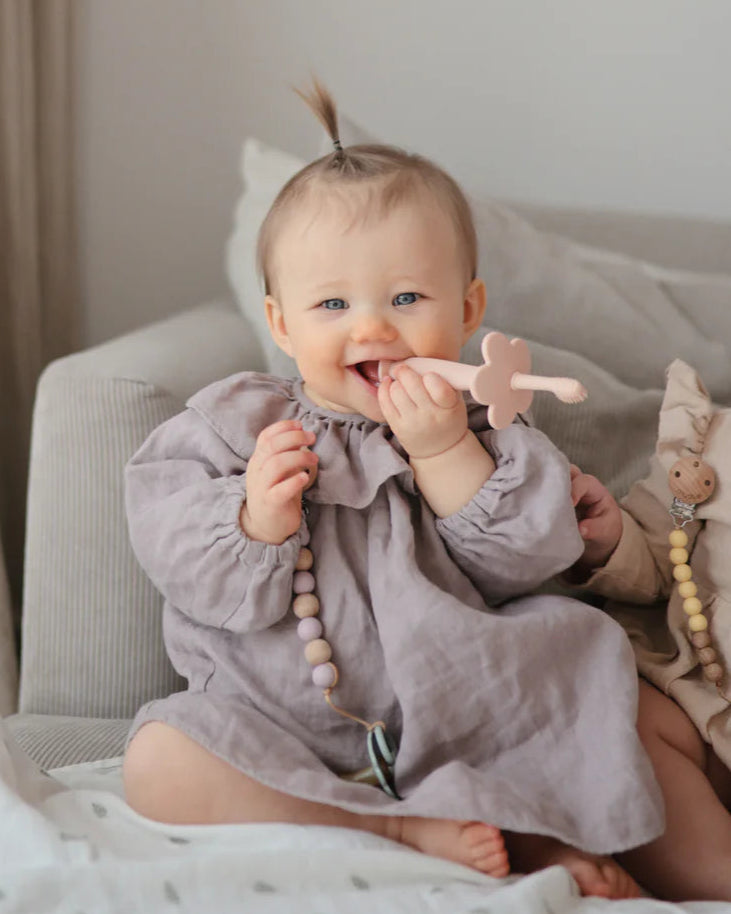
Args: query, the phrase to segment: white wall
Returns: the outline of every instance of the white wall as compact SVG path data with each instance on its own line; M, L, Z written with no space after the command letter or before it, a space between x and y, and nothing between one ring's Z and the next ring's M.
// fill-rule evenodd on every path
M729 113L731 4L723 0L401 0L78 0L78 166L86 340L92 343L228 291L223 266L223 250L239 185L238 158L241 139L249 133L307 157L314 155L323 134L289 86L304 84L312 70L331 88L342 110L380 137L435 157L472 191L538 202L705 215L731 221L731 117Z

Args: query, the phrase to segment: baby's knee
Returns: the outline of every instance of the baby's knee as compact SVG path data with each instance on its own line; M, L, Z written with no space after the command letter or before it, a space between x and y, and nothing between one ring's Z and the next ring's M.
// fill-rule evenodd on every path
M705 762L705 745L700 734L692 721L680 705L667 695L651 684L641 679L639 685L639 700L637 729L643 744L649 749L657 743L669 746L679 751L698 765L703 766Z
M122 772L125 797L129 806L141 815L161 821L167 821L165 813L169 805L168 801L171 790L171 781L165 759L169 759L171 735L175 733L174 729L160 722L153 721L143 725L132 738L125 753Z

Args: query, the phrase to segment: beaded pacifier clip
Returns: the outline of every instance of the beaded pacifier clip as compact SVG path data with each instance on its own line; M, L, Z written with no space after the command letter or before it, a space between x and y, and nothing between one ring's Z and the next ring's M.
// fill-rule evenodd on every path
M675 524L675 528L669 535L670 550L669 557L673 566L673 577L677 583L679 595L683 598L683 609L688 617L689 640L695 648L703 669L704 677L719 688L724 675L724 670L711 643L707 617L702 613L703 607L697 595L697 587L692 578L692 570L689 564L688 537L682 527L694 519L697 506L710 499L715 487L715 471L698 456L692 455L677 460L669 470L668 478L670 490L674 497L669 512Z
M332 709L341 715L363 726L366 730L366 751L371 766L340 776L346 780L379 786L393 799L401 799L396 789L394 774L396 755L396 743L387 731L383 721L368 722L335 705L331 696L339 678L338 668L332 661L332 649L324 634L322 622L317 618L321 604L315 593L315 580L312 570L314 560L312 551L308 547L310 535L307 529L302 538L303 545L296 561L293 583L294 598L292 605L293 612L300 620L297 626L297 634L302 641L306 642L304 652L306 660L312 667L312 682L322 689L325 699Z

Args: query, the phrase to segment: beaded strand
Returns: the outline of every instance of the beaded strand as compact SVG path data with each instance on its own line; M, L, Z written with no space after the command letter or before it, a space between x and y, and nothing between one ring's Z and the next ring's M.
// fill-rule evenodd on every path
M703 606L697 595L697 586L692 579L692 570L689 563L688 536L682 528L694 519L697 506L711 497L715 486L715 474L712 468L695 454L677 460L670 469L668 476L670 490L674 497L669 512L676 526L668 536L670 546L669 559L673 566L673 577L677 583L678 593L683 599L682 607L687 617L688 637L702 665L704 678L720 690L725 671L711 642L708 617L703 613Z
M297 627L297 636L305 643L304 652L305 658L312 668L311 677L314 685L322 689L325 700L335 712L363 726L366 730L366 748L371 766L340 776L344 779L378 786L394 799L401 799L397 791L394 779L394 769L396 757L396 744L388 733L383 721L369 722L337 706L332 700L332 692L339 680L339 671L332 659L332 647L325 638L322 622L318 617L321 603L315 593L315 578L313 572L314 556L309 546L310 538L309 528L305 527L301 537L302 545L295 564L292 608L299 621Z
M670 532L668 539L671 547L669 557L673 566L673 577L677 583L678 593L683 599L683 609L688 618L689 639L696 649L698 657L703 667L703 675L711 683L719 685L724 675L724 669L718 661L716 650L711 646L711 638L708 630L708 620L702 611L702 604L696 595L697 587L692 578L692 569L688 563L689 555L687 550L688 536L680 527Z

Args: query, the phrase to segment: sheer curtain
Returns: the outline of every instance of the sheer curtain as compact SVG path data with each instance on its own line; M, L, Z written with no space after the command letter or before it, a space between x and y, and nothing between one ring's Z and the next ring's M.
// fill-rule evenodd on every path
M13 711L17 686L13 642L19 631L26 482L32 404L36 381L45 363L77 346L77 297L73 206L72 109L73 0L0 0L0 543L0 714Z

